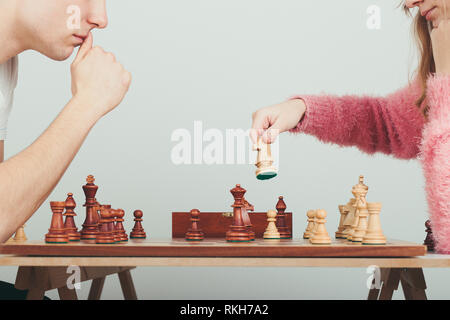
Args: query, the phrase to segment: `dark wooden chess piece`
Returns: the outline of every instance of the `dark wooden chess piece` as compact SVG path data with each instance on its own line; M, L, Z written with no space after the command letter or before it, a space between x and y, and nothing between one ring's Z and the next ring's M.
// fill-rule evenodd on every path
M81 240L95 241L98 233L98 215L97 211L98 207L98 203L95 198L98 188L99 187L94 184L95 180L91 174L86 178L87 184L82 187L86 197L86 203L82 206L86 206L86 218L82 226L81 235Z
M116 226L115 226L119 239L120 242L127 242L128 240L128 236L123 226L123 222L124 220L123 218L125 214L125 211L122 209L118 209L116 216Z
M65 216L65 220L64 227L66 232L68 236L69 241L80 241L81 237L81 234L77 231L77 227L76 227L74 218L76 214L74 210L76 206L76 202L74 201L73 194L69 193L67 198L65 202L65 208L66 210L63 216Z
M277 217L276 226L280 235L280 239L291 239L292 235L289 229L286 225L286 216L285 211L287 207L283 199L283 196L279 196L279 199L276 205L277 212Z
M113 214L109 223L109 228L113 235L116 243L120 243L121 241L118 231L116 227L117 221L117 217L119 213L119 210L117 209L113 209L111 210L112 214Z
M114 214L111 209L107 209L103 207L100 211L99 231L98 232L96 239L96 243L99 244L113 244L115 243L113 231L112 233L109 226L109 223Z
M62 213L65 207L65 202L50 202L51 209L53 214L52 215L51 225L49 231L45 236L45 243L68 243L69 239L64 228L63 218Z
M254 206L249 203L244 197L243 201L245 205L242 210L242 215L244 223L244 224L247 228L250 235L251 240L254 241L255 239L255 232L252 230L252 226L251 221L249 216L248 211L254 211Z
M429 220L428 219L425 223L426 229L427 234L423 244L427 246L427 251L432 252L435 250L435 243L432 231L431 225L431 221Z
M135 218L135 220L134 218L135 224L130 234L130 238L133 239L144 239L146 238L146 234L144 231L144 227L143 229L142 224L143 218L142 220L143 214L144 213L140 210L135 210L133 214Z
M245 225L243 220L242 213L243 208L245 208L244 197L246 190L237 184L235 188L231 189L230 193L231 192L235 200L234 204L232 205L233 209L234 223L230 227L230 228L226 233L226 241L231 242L251 242L251 235L248 230L248 229Z
M190 211L191 218L190 218L192 225L191 223L191 228L189 228L185 235L185 239L188 241L200 241L204 239L204 234L201 230L199 226L200 217L200 212L198 209L194 209Z

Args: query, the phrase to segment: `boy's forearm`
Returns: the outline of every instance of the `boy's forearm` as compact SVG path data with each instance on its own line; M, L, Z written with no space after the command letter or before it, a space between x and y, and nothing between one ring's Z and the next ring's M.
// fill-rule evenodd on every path
M89 132L99 118L92 111L88 103L73 98L40 137L30 146L15 156L0 164L0 222L0 242L6 241L18 225L22 224L41 206L58 182L75 156Z

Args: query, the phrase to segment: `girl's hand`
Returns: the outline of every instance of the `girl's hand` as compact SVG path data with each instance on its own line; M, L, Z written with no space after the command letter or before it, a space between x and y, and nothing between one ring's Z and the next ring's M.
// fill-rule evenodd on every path
M262 141L267 144L271 144L275 141L277 136L281 133L289 130L295 128L303 116L306 110L306 103L301 99L294 99L280 104L260 109L254 113L252 117L253 119L252 129L250 132L250 136L253 142L257 144L257 138L262 135Z
M436 74L450 75L450 20L444 20L439 23L438 28L434 28L431 32L431 36L433 51L434 58L436 67Z

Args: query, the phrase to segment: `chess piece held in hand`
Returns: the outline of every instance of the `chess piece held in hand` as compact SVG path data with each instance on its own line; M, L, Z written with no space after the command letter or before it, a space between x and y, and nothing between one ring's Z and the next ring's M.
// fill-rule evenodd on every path
M257 179L262 180L267 180L277 176L277 169L273 165L273 160L271 152L271 148L270 144L266 144L262 142L262 138L263 137L259 136L257 142L258 143L253 146L253 150L258 152L256 162L255 164L257 168L256 172L255 172Z
M191 218L190 219L191 223L191 227L188 230L185 235L185 239L188 241L200 241L204 239L204 234L201 230L199 226L200 216L200 212L198 209L194 209L190 211Z
M135 224L130 234L130 239L146 239L146 232L145 234L144 229L142 226L142 220L143 222L142 216L143 218L143 212L140 210L135 210L133 214L135 218L135 220L134 218Z
M268 224L263 236L264 239L280 239L280 234L277 229L276 225L276 221L277 211L273 210L269 210L267 213L267 218Z

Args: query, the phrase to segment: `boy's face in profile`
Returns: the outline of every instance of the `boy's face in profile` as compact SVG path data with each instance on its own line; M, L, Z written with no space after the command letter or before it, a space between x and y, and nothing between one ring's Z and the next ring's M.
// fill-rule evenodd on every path
M98 28L105 28L108 22L107 19L105 0L17 0L16 13L19 23L15 27L19 34L24 36L26 40L26 49L30 49L35 50L43 54L52 59L61 61L66 59L71 56L75 47L80 46L91 29Z

